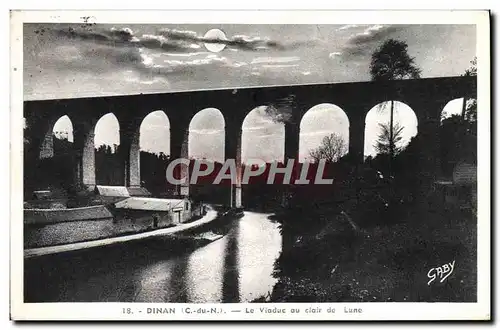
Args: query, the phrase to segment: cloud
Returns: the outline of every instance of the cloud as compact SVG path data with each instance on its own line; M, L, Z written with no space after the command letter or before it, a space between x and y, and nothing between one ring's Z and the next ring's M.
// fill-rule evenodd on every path
M337 57L343 54L340 52L333 52L329 54L329 58L333 58L332 59Z
M337 29L337 31L347 30L350 29L359 27L359 25L353 24L346 24L348 25L343 25L343 26Z
M188 61L170 60L166 60L162 61L168 66L171 67L189 67L194 66L207 65L215 63L224 63L228 62L227 58L225 57L221 57L216 55L214 56L209 56L205 58L201 59L196 59Z
M197 41L198 37L197 33L193 31L183 30L165 28L160 31L160 34L168 37L173 39L182 40L186 40Z
M286 68L297 67L300 65L296 64L265 64L261 66L263 67L261 68L267 68L272 69L276 68L277 69Z
M160 56L162 55L174 57L188 57L200 55L206 55L211 53L209 52L194 52L190 53L163 53L155 54L155 56Z
M147 34L139 38L135 41L133 46L139 47L143 47L151 49L155 49L167 51L180 52L187 52L201 48L201 46L195 43L180 42L176 40L170 40L162 36Z
M125 81L131 83L137 83L149 85L161 83L165 86L169 86L167 75L183 69L172 66L158 67L154 62L154 57L143 49L127 47L123 48L109 46L99 45L92 48L84 48L80 47L81 57L80 61L72 58L68 58L62 62L62 67L66 70L75 69L79 71L93 72L100 74L105 71L115 71L123 68L126 75Z
M357 47L349 46L344 49L342 57L344 59L349 59L355 57L361 57L366 55L370 53L370 49L368 49L365 47Z
M154 78L150 80L142 79L137 78L139 77L132 77L130 78L126 78L126 81L132 83L138 83L144 85L152 85L158 83L162 83L167 85L168 87L169 85L168 81L163 78L157 77ZM164 126L158 125L158 127L162 127Z
M138 85L153 85L158 91L168 86L177 89L191 89L201 85L201 81L210 77L221 86L230 86L237 78L242 84L259 85L293 83L305 75L307 68L301 68L294 74L294 69L303 58L291 55L278 56L275 51L272 56L266 56L266 50L275 49L289 49L316 42L315 40L295 42L291 42L286 39L283 43L260 36L236 35L228 38L227 54L207 52L203 46L203 42L214 41L199 36L194 31L168 30L150 30L141 34L134 28L111 28L111 26L94 25L90 27L75 25L53 25L44 32L54 44L44 50L47 54L43 61L55 65L69 77L92 76L93 80L107 79L111 76L120 77L122 86ZM238 59L232 57L231 47L241 52L245 49L256 51L264 50L263 55L249 57L242 54ZM66 47L66 50L56 51L57 47ZM122 75L129 70L129 75ZM175 81L175 85L169 84Z
M118 29L114 28L109 29L79 28L68 27L63 29L54 29L55 34L59 37L64 37L72 40L76 40L117 47L129 47L155 49L172 52L191 52L202 47L196 43L188 42L176 39L168 39L161 35L145 34L141 36L135 36L132 30L128 28L122 28Z
M111 64L121 65L125 65L152 62L152 58L144 57L139 49L129 48L119 48L113 47L102 46L98 47L95 47L91 49L87 48L80 50L83 58L90 62L95 62L96 59L99 59Z
M264 63L268 64L275 63L283 63L296 62L300 60L300 57L295 56L293 57L260 57L254 58L251 62L251 64L259 64Z
M116 37L121 40L127 41L131 41L134 39L133 32L130 28L124 27L126 28L119 28L119 29L112 27L110 30L110 35Z
M391 34L397 31L399 29L394 26L374 25L367 28L362 32L356 34L350 38L348 42L352 45L358 45L358 46L380 41L384 39Z
M231 38L222 39L218 38L207 38L200 36L194 31L190 31L171 29L161 29L159 34L172 40L196 42L199 43L223 44L227 46L231 49L253 51L270 50L268 49L281 50L290 50L309 45L315 40L296 41L288 43L284 43L274 40L272 40L266 37L241 35L235 35Z
M400 27L385 25L374 25L366 28L363 32L357 33L350 37L347 42L347 46L343 50L341 55L343 59L351 59L354 57L362 57L367 55L373 50L373 46L377 43L385 39L395 32L399 31Z
M152 76L156 75L163 76L175 74L194 72L195 69L204 66L211 66L231 68L240 68L248 66L247 62L231 60L211 53L200 51L203 43L222 43L239 50L249 50L253 51L273 49L283 50L301 46L304 42L295 42L284 44L274 40L257 36L236 35L226 40L202 37L193 31L170 29L162 29L154 33L138 35L130 28L126 28L78 27L55 28L51 30L61 40L70 40L74 46L78 46L78 52L82 54L87 69L91 70L92 62L96 62L96 71L102 70L102 66L107 63L115 64L126 68L130 68L147 75L148 81L153 81ZM300 57L261 57L254 59L253 64L263 64L261 68L276 69L296 67L298 65L286 64L299 61ZM204 58L190 57L201 54L210 54ZM74 68L83 67L78 63L70 63ZM73 42L78 40L83 43ZM175 57L181 57L178 61Z
M114 67L132 70L141 75L144 84L153 84L164 80L152 79L156 76L163 78L173 75L183 74L195 71L202 67L209 68L240 68L248 65L246 62L234 61L222 56L215 54L210 54L204 58L189 57L185 59L173 57L165 59L156 55L158 54L146 48L124 47L116 47L103 45L99 45L92 48L84 47L77 47L80 54L78 60L74 60L75 56L73 53L65 59L65 68L72 67L76 69L83 69L87 71L92 71L113 70Z
M231 65L236 68L244 66L247 66L248 64L248 63L240 61L233 61L232 60Z
M199 58L185 61L181 60L177 60L167 59L163 60L162 64L154 64L147 61L147 56L143 56L143 64L154 73L162 75L162 74L183 73L189 72L202 67L231 68L240 68L248 65L246 62L234 61L222 56L212 54L204 58Z

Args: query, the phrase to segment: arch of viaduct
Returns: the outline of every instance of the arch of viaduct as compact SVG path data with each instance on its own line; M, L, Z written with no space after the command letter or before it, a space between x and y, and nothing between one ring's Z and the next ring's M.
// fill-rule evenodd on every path
M219 109L224 117L225 127L225 159L235 159L238 167L241 163L241 146L242 124L247 114L258 106L277 103L293 94L294 98L290 120L285 122L285 159L298 159L300 122L307 110L318 104L331 103L341 107L349 118L349 153L356 162L363 163L365 123L366 114L375 105L388 100L401 101L410 106L417 116L420 136L425 141L428 164L430 175L436 175L438 170L438 131L442 109L451 100L462 97L476 98L477 78L462 76L379 82L338 83L227 89L101 97L32 101L24 101L24 116L29 127L30 151L38 154L51 141L53 125L61 116L68 115L73 123L74 146L78 156L77 180L92 189L95 185L94 129L98 120L107 113L113 113L119 121L121 146L126 186L140 186L139 138L141 121L150 113L157 110L163 110L170 120L171 158L188 158L188 138L190 121L198 111L211 107ZM241 186L236 184L231 200L237 205L241 205ZM184 186L177 191L181 195L187 195L190 187Z

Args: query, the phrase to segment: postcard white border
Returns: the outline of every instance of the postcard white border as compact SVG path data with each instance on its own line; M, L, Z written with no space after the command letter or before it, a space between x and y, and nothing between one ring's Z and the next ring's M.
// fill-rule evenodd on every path
M11 215L10 219L11 255L10 275L11 279L11 317L16 320L485 320L491 318L490 303L491 274L490 209L491 196L490 189L490 105L490 24L488 11L287 11L134 11L132 16L130 11L15 11L11 12L11 59L10 70L11 96L10 100L11 112ZM486 110L479 112L478 121L478 298L478 303L318 303L298 304L294 303L278 304L215 304L117 303L23 303L23 259L22 185L23 172L22 147L23 71L22 24L29 22L82 22L81 16L89 16L98 23L153 23L174 24L189 23L288 24L476 24L477 30L478 84L478 108ZM325 311L327 306L335 306L337 313L308 314L304 312L296 314L251 314L241 313L195 314L179 313L167 315L155 315L139 312L130 315L120 313L124 307L145 310L149 307L170 307L181 308L212 308L237 309L268 307L304 309L304 306L322 306ZM362 314L342 314L343 306L362 308Z

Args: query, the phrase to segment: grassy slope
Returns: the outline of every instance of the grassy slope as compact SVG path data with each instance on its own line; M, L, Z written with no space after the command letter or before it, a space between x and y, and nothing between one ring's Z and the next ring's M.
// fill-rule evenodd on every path
M273 295L273 300L286 301L470 301L476 301L477 258L476 251L476 222L475 217L458 212L454 213L432 213L428 211L409 216L400 223L363 229L357 233L350 248L340 250L334 245L311 257L310 262L317 266L294 273L284 272L281 277ZM429 285L427 273L431 268L455 261L454 272L441 284L438 279ZM307 245L316 246L323 246L327 240L341 239L337 233L323 235L315 235L309 239ZM308 247L294 248L292 254L300 249ZM295 261L300 262L300 257Z

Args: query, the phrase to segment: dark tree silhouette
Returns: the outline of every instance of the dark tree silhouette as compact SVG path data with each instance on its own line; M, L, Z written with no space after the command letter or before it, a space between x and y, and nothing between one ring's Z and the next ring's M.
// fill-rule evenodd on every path
M331 134L323 138L322 143L319 147L315 149L310 151L310 156L316 164L320 159L325 159L326 161L331 163L335 162L342 157L345 153L347 149L346 144L344 140L340 135L335 134Z
M475 99L471 99L463 98L463 105L461 115L455 115L447 116L444 112L441 123L440 130L441 163L443 174L448 177L452 177L452 171L458 162L464 160L474 163L477 159L477 103ZM471 65L462 76L477 76L477 57L470 61Z
M458 162L462 160L466 160L470 162L476 162L477 156L477 146L476 123L471 121L464 120L460 115L452 115L452 116L443 120L440 129L441 164L444 176L451 177L453 169Z
M470 60L471 66L471 67L467 69L466 70L464 76L477 76L477 57L473 57L475 58L471 61Z
M462 117L463 119L471 122L475 122L477 119L477 103L476 99L468 99L464 98L463 100ZM464 76L477 76L477 59L475 56L474 58L471 62L470 60L471 66L471 67L467 69L463 75Z
M382 44L372 55L370 66L370 74L373 81L382 81L408 79L415 79L420 78L421 70L416 66L414 58L409 56L408 51L408 46L406 42L393 39L389 39ZM389 142L394 141L394 101L390 100L391 107L390 112L389 135ZM393 144L389 144L389 155L391 160L395 154L395 148Z
M295 95L291 94L286 97L279 99L274 102L266 104L265 113L276 123L284 123L289 121L292 117L292 112L294 107L296 107L296 99Z
M411 78L413 79L420 78L421 70L416 66L414 58L409 56L407 50L408 46L405 42L392 39L389 39L382 44L372 55L370 67L370 73L373 81L381 81L407 79Z
M378 154L397 156L404 148L401 146L403 126L396 122L393 127L393 131L391 135L390 123L383 124L379 124L381 131L376 142L374 146Z

